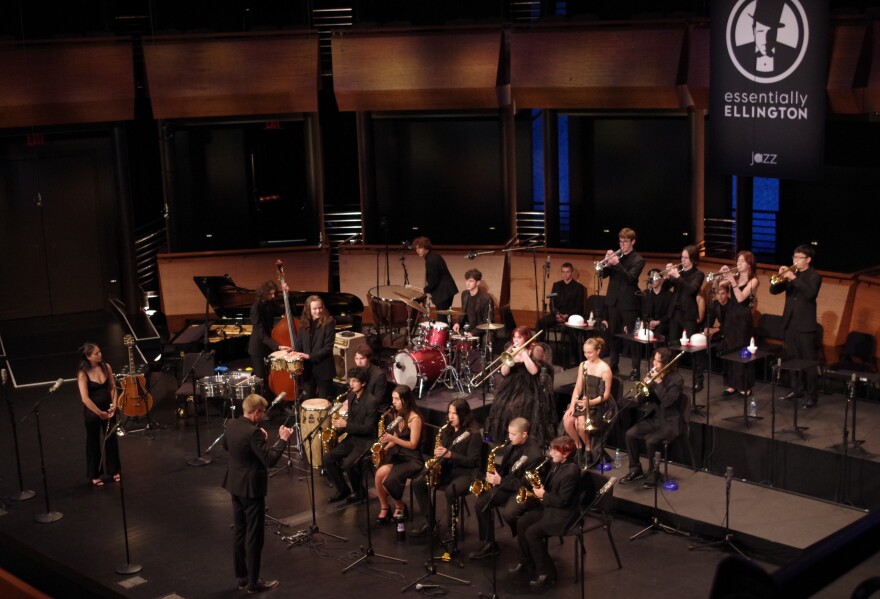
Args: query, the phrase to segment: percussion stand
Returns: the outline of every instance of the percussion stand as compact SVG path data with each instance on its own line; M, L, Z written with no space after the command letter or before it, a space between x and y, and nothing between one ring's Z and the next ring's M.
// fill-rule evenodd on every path
M371 526L371 519L369 506L368 485L366 473L371 471L371 445L369 445L363 453L358 457L356 461L366 461L366 467L362 469L360 482L362 486L364 495L368 499L364 501L365 509L365 513L367 537L367 547L361 546L360 550L364 554L341 571L346 573L360 563L368 562L369 558L376 557L398 563L407 564L406 560L401 559L381 554L375 553L372 545Z
M13 407L9 397L7 385L7 371L4 367L0 373L2 373L2 384L4 391L4 398L6 402L9 413L13 437L19 486L20 492L8 498L12 501L23 501L28 500L34 497L36 493L32 490L25 490L23 484L22 470L17 432L16 420Z
M35 521L39 523L51 523L60 520L64 515L60 512L52 511L50 505L43 444L40 425L39 410L40 403L58 388L59 384L57 382L48 392L35 403L30 413L21 420L22 424L32 413L35 417L41 467L44 494L45 498L46 512L35 515Z
M124 481L122 475L123 470L121 457L119 463L119 479L117 482L120 492L120 503L122 515L125 555L125 562L116 567L115 573L125 575L136 574L142 570L142 565L131 562L130 557L129 537L128 532L124 493ZM111 435L115 435L120 427L118 420L102 439L102 443L105 444Z

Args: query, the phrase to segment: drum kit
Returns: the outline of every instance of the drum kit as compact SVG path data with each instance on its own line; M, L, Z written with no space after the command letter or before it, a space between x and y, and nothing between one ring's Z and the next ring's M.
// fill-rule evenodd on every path
M225 372L219 369L216 374L199 378L196 383L196 393L204 398L212 397L228 400L230 410L234 415L235 407L235 401L239 403L251 394L261 392L263 380L244 371Z

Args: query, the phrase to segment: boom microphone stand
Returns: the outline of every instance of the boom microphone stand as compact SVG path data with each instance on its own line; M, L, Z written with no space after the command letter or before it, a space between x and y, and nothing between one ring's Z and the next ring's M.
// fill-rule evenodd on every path
M43 485L45 498L46 512L35 515L35 521L41 523L51 523L60 520L63 516L63 513L51 510L49 497L44 454L39 415L39 406L42 401L57 390L63 382L63 379L58 379L45 395L36 402L30 413L21 420L22 424L31 414L35 415Z
M496 546L495 527L495 514L492 512L487 532L487 542L492 548L492 593L478 592L478 599L500 599L497 590L497 573L498 551ZM496 509L493 503L494 497L501 485L495 485L490 492L492 496L483 508L483 511Z
M124 493L124 481L122 475L122 461L120 457L119 464L119 479L118 481L120 493L120 501L122 516L125 553L125 562L116 567L115 572L119 574L126 575L134 574L140 572L142 568L141 564L132 563L130 559L130 553ZM111 435L115 435L120 426L118 420L115 425L109 430L102 440L102 444L106 444Z
M10 400L6 386L8 378L7 371L4 367L0 373L2 377L2 385L4 389L4 398L6 402L9 413L11 426L13 437L18 479L20 491L16 494L9 497L10 501L23 501L28 500L34 497L36 493L32 490L25 490L23 484L22 469L21 464L19 443L17 433L17 425L14 413L14 409Z
M727 466L725 477L726 485L726 497L723 535L722 539L715 541L691 545L687 548L690 550L717 547L726 547L732 549L745 559L749 559L739 547L735 543L733 539L733 534L730 530L730 507L731 485L733 477L733 467Z
M372 462L368 462L366 470L362 470L361 483L363 487L364 496L368 499L364 502L365 506L365 512L367 536L367 547L361 546L360 549L363 555L341 571L346 573L357 565L366 561L372 557L382 558L393 562L407 564L406 560L401 559L377 553L373 550L371 531L371 521L369 505L368 488L366 473L370 470L369 466ZM367 461L371 456L371 446L367 446L366 450L358 457L356 461Z
M680 532L667 525L660 522L658 514L659 510L658 505L658 494L660 485L658 479L658 483L654 485L654 503L652 516L650 525L631 536L629 540L633 541L643 537L649 533L658 531L665 532L669 534L677 534ZM654 471L659 475L659 468L661 460L661 455L658 450L654 455L653 462Z

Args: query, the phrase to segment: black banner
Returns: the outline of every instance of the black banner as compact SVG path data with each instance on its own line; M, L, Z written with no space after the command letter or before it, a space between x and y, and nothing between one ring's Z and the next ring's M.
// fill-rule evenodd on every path
M713 0L711 19L711 86L710 135L713 158L723 171L739 175L799 179L817 179L822 174L826 109L828 26L828 0Z

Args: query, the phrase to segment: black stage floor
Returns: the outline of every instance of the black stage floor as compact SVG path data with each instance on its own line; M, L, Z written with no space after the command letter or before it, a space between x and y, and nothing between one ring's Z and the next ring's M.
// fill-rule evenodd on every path
M157 430L131 433L120 439L124 473L124 489L131 561L144 566L138 575L117 575L114 569L127 562L119 484L93 489L85 483L83 413L74 385L68 384L41 403L40 414L50 509L64 514L58 522L40 525L33 518L46 510L35 416L18 425L25 488L37 491L36 498L21 503L4 500L0 512L1 565L54 596L195 597L238 597L231 561L231 508L228 495L220 486L227 460L222 450L211 451L212 463L198 468L186 464L222 432L222 421L212 406L209 430L200 419L200 449L196 446L194 418L177 419L173 377L157 372L151 377ZM616 517L613 532L624 567L618 571L608 541L601 533L587 536L587 593L607 597L706 597L723 551L688 551L698 535L715 538L723 526L725 489L720 473L737 456L741 461L731 491L731 527L739 544L769 570L798 554L801 549L863 516L864 511L846 506L846 502L865 507L878 499L863 479L879 463L876 457L850 457L847 477L859 483L868 501L852 501L852 488L842 502L823 501L759 483L771 457L768 420L758 421L750 430L722 418L741 412L741 403L720 398L720 377L714 376L709 427L695 418L690 435L701 467L695 472L679 465L669 467L682 489L659 494L660 519L692 536L656 534L631 542L627 538L646 525L654 493L640 488L616 486ZM281 539L312 524L308 485L299 472L284 471L270 479L269 512L288 526L271 528L264 552L263 576L282 581L274 596L301 596L307 593L357 593L368 598L395 592L422 575L428 553L425 539L397 540L391 525L371 526L373 550L409 561L402 566L374 558L343 575L341 570L360 556L360 548L367 545L366 506L327 505L331 490L319 476L315 478L316 520L320 530L349 538L345 543L322 539L294 546ZM823 461L831 462L831 489L840 478L841 454L826 447L839 441L845 399L841 394L821 396L819 409L801 415L802 423L811 427L806 440L777 439L775 478L798 479L789 469L806 470L809 477L821 477L825 469L809 467ZM462 565L438 562L438 570L473 582L469 587L435 579L454 597L492 591L492 561L475 562L464 557ZM499 596L533 595L525 579L506 573L517 557L516 545L506 527L497 529L502 551L498 564L497 589ZM19 491L9 413L0 416L0 497L7 498ZM541 593L550 597L577 597L571 539L560 546L554 538L550 551L557 558L560 580L556 586ZM880 441L873 435L880 424L880 405L859 401L859 434L867 451L880 452ZM877 573L880 562L875 556L816 596L848 597L857 583ZM4 386L2 395L19 422L45 392L44 388ZM466 516L461 547L465 554L476 547L476 522ZM442 409L451 391L433 393L423 404L434 421L433 405ZM56 371L70 374L76 360L60 355L47 359ZM767 415L770 387L758 385L759 411ZM777 413L777 427L784 427L789 407ZM376 517L376 499L369 502L370 515ZM792 454L808 451L805 463ZM274 431L281 420L276 416L268 428ZM477 395L470 400L476 408L482 401ZM754 468L755 477L740 474Z

